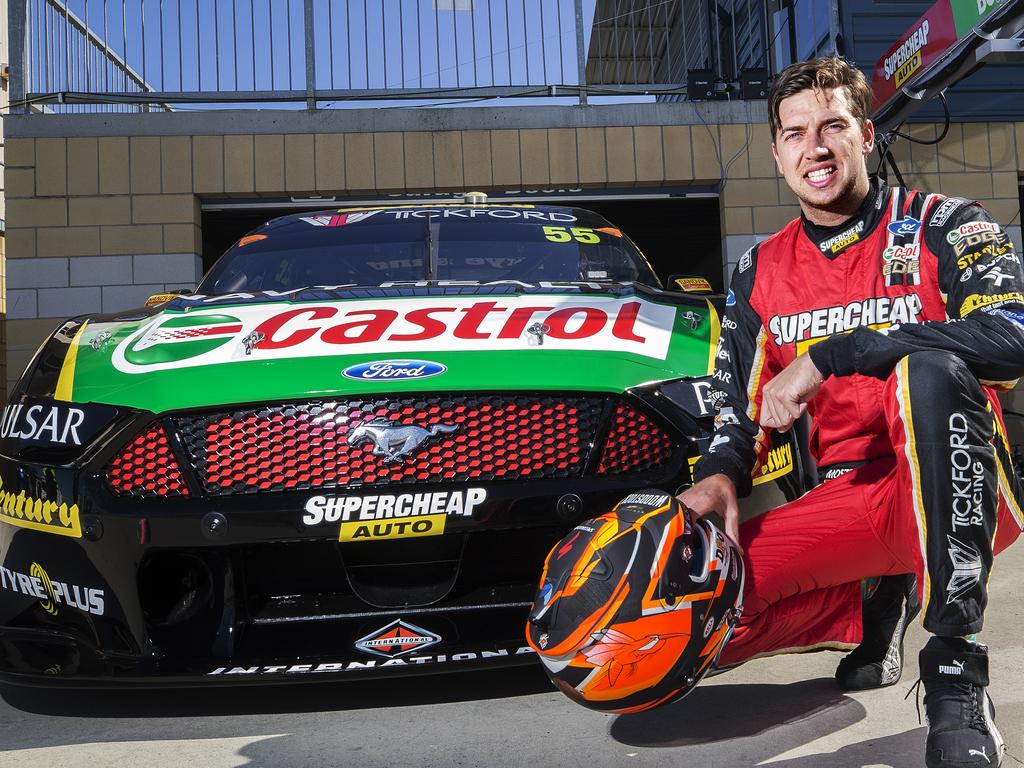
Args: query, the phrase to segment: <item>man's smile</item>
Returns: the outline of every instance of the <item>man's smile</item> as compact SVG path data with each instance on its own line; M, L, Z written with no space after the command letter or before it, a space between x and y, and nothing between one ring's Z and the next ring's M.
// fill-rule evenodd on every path
M833 181L837 171L835 163L817 164L803 176L810 186L820 189L827 187Z

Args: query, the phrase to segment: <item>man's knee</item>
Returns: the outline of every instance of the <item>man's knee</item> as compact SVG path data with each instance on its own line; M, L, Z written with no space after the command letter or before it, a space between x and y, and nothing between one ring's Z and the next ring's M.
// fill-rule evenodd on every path
M937 398L941 401L946 401L955 393L967 393L972 399L979 400L984 399L984 393L977 378L960 358L949 352L934 350L922 350L910 354L900 360L893 372L893 377L900 386L906 388L915 400Z

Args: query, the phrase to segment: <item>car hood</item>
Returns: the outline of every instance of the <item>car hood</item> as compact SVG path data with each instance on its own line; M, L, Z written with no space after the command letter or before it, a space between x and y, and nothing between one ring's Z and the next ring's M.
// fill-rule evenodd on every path
M153 314L88 320L76 333L61 368L57 394L60 399L111 404L159 412L252 402L422 391L495 390L564 390L618 392L646 382L686 376L704 376L711 372L720 319L710 300L630 287L602 291L554 290L488 292L468 289L439 291L410 290L302 293L282 297L266 294L186 298L172 301Z

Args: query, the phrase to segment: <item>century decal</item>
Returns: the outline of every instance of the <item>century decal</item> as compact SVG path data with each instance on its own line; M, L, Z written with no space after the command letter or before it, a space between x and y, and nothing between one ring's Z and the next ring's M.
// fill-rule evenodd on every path
M964 527L983 525L983 507L986 475L982 462L972 457L969 451L968 438L968 422L964 413L954 412L949 419L949 435L952 494L952 526L954 531Z
M356 541L441 535L444 531L448 516L471 517L475 509L486 500L487 494L483 488L470 488L464 491L369 495L365 496L313 496L307 501L302 522L308 526L340 522L339 541Z
M27 574L9 569L0 564L0 588L39 600L42 607L47 613L56 616L59 612L59 606L69 606L93 615L103 616L105 608L104 590L96 588L87 588L57 580L53 580L39 563L32 563Z
M380 356L408 352L539 350L587 350L630 353L662 360L667 356L676 309L633 297L533 295L487 299L468 297L430 297L231 306L232 315L201 311L161 314L119 344L111 358L120 372L133 374L188 367L287 358L367 354ZM530 327L546 327L543 345L531 344Z
M78 505L31 496L23 490L17 493L5 490L3 478L0 478L0 521L15 526L81 539L81 527Z
M769 319L769 330L774 336L776 344L780 345L803 342L809 343L863 326L879 328L900 324L918 323L918 317L922 310L922 302L917 294L909 293L901 296L891 297L871 297L865 300L852 302L844 306L831 306L783 316L775 315Z

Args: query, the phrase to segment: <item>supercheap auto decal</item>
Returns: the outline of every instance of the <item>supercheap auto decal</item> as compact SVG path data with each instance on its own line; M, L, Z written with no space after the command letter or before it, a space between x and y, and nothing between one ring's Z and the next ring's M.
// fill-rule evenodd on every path
M486 500L487 494L483 488L471 488L464 491L413 493L331 497L320 495L311 497L305 504L302 522L307 526L316 526L325 523L340 523L339 541L358 541L440 535L444 533L447 519L450 515L471 517L475 508Z

